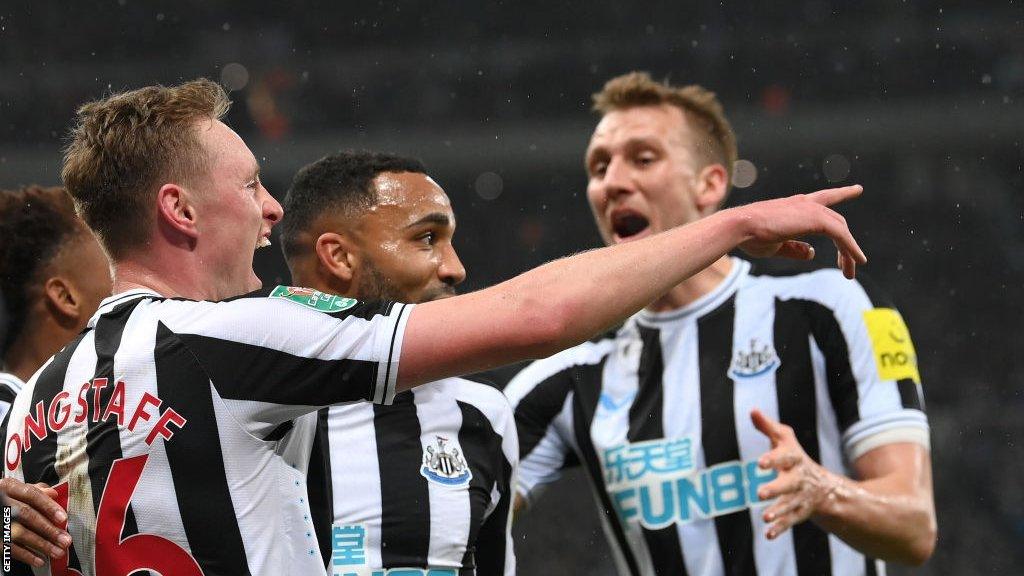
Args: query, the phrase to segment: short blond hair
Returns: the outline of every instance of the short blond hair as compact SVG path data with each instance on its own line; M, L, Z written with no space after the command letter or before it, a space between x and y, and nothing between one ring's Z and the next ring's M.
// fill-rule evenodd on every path
M613 111L643 106L655 106L666 104L679 107L697 134L693 145L699 160L704 162L699 168L715 163L724 165L731 181L733 166L738 156L735 135L720 103L714 93L698 85L676 87L664 82L654 81L647 72L634 71L611 79L604 86L601 91L593 94L593 110L603 115Z
M209 159L197 136L196 123L204 119L221 119L231 106L227 94L219 85L204 78L171 87L152 86L113 95L80 106L64 155L62 179L81 216L95 232L112 259L118 259L146 241L154 218L155 188L167 182L186 182L207 172Z

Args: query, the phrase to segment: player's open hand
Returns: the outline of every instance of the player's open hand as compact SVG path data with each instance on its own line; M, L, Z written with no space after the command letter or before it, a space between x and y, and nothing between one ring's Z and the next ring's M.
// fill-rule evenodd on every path
M859 185L823 190L808 194L754 203L737 208L746 222L750 238L739 246L753 257L778 256L806 260L814 258L814 250L809 244L795 239L812 234L822 234L831 238L838 250L838 264L847 278L854 278L857 264L866 264L866 257L853 237L844 217L828 207L858 196L864 189Z
M808 456L797 440L792 428L771 419L755 408L750 415L756 428L770 439L772 449L758 459L758 466L763 469L774 469L778 475L774 480L760 487L757 494L760 500L779 499L762 512L764 521L769 524L767 539L774 539L791 527L808 519L829 496L834 486L830 473Z
M61 527L66 525L67 519L66 511L55 501L56 491L42 483L33 485L9 477L0 480L0 491L6 498L5 504L12 507L12 513L16 518L11 527L12 549L12 558L38 568L44 564L41 555L56 558L63 556L71 543L71 536Z

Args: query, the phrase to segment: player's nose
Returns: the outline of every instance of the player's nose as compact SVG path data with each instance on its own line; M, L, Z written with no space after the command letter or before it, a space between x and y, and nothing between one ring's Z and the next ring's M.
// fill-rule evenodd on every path
M283 216L283 208L279 202L268 192L266 192L266 198L262 205L263 213L263 218L269 221L273 225L279 222Z
M441 280L447 284L454 286L459 284L465 280L466 276L466 270L453 247L450 244L445 251L441 264L438 269L438 275Z

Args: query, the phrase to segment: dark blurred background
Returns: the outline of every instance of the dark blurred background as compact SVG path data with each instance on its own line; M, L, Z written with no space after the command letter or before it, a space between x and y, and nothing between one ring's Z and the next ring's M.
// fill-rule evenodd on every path
M1024 9L1021 2L835 1L683 3L645 4L621 1L559 2L365 3L89 0L76 2L0 3L0 187L58 182L62 140L76 106L111 91L207 76L230 88L235 105L228 119L262 161L265 183L280 199L298 167L336 149L366 147L422 157L453 200L459 221L457 246L470 273L465 289L484 287L556 257L599 243L586 203L582 153L596 119L589 113L589 96L612 76L638 68L677 83L702 83L720 94L738 135L743 160L731 204L845 183L864 183L866 196L843 209L872 260L865 270L893 294L915 336L930 413L940 536L936 555L925 567L897 574L1019 574L1024 561L1024 392L1024 359L1019 342L1024 280ZM516 526L521 573L613 574L584 478L572 471ZM288 278L277 250L260 252L256 266L266 283ZM831 262L828 246L819 257Z

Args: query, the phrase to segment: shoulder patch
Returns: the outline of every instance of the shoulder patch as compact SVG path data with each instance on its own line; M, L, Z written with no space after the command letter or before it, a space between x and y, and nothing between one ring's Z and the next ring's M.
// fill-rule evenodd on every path
M892 308L874 308L863 313L864 320L867 328L880 377L885 380L899 380L908 378L919 384L920 378L916 353L907 327L900 313Z
M322 292L310 288L279 285L272 290L268 297L287 300L311 309L326 313L335 313L349 309L358 304L358 300Z

